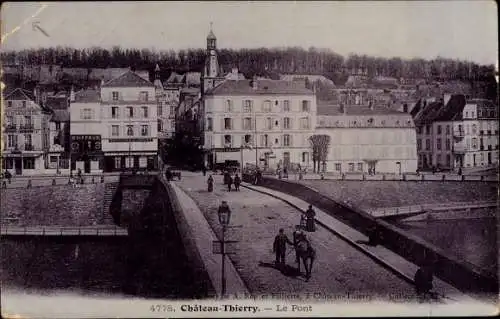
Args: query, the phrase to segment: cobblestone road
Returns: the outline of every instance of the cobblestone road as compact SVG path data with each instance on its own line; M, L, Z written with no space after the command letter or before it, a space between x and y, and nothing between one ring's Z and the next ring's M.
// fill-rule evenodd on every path
M414 299L413 287L378 265L366 256L323 228L318 226L316 233L307 233L317 251L318 256L313 269L312 277L308 283L303 277L295 275L292 267L289 272L283 273L273 267L274 256L271 251L273 239L282 226L290 239L293 228L300 220L299 212L278 199L242 188L241 192L228 192L222 183L222 175L215 176L214 193L208 193L206 189L206 178L199 174L183 172L182 181L174 181L195 200L217 235L221 234L216 210L221 200L226 200L232 210L231 225L238 227L227 230L226 239L239 241L236 245L236 253L230 257L251 292L256 295L262 294L293 298L303 294L344 297L349 293L350 297L359 298L366 296L385 298L391 296L397 300ZM295 268L295 254L290 248L287 253L287 264Z

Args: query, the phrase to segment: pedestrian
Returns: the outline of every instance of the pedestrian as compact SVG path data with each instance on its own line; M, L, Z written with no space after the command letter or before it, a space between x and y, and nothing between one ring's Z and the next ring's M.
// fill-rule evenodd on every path
M226 213L230 214L231 212L231 211L228 205L227 201L222 201L220 205L219 206L218 211L219 217L222 214Z
M428 262L420 267L416 272L414 278L415 285L415 289L419 299L424 300L429 296L433 287L433 272L432 265Z
M462 169L460 166L458 170L458 175L462 175Z
M228 176L227 183L229 193L231 191L231 187L233 183L233 180L230 174L228 172Z
M309 207L305 213L306 215L306 230L309 232L314 232L315 230L315 224L314 219L316 214L313 208L312 209L312 205L309 205Z
M240 176L239 178L238 174L236 174L234 179L234 183L235 189L236 191L240 191L239 186L240 188L241 181Z
M224 185L227 185L230 177L229 172L226 170L225 170L223 175L223 179Z
M303 233L300 225L296 225L295 227L295 231L293 233L293 241L294 247L297 247L297 245L300 240ZM296 251L296 262L297 264L300 262L299 258L299 254L297 248Z
M202 165L202 170L203 176L206 176L206 170L207 172L205 165Z
M291 245L293 245L293 244L284 233L284 229L282 227L279 231L279 234L275 237L273 245L273 252L275 253L276 257L276 265L280 266L284 266L285 265L286 245L287 243Z
M6 169L5 172L4 177L5 175L5 177L8 181L9 184L11 184L11 180L12 176L10 172Z
M284 167L283 170L283 176L284 178L288 178L288 171L287 167Z
M165 176L167 180L167 181L171 181L173 177L171 170L168 167L165 173Z
M212 176L213 175L209 175L208 182L207 180L208 186L208 192L212 192L213 190L213 186L214 180Z

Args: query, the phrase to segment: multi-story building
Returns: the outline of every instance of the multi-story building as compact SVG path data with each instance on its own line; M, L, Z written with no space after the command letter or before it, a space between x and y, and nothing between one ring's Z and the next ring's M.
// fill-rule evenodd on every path
M480 99L473 99L467 101L462 110L455 113L451 119L453 128L453 163L455 168L461 167L466 169L473 169L491 167L498 167L499 156L498 133L498 109L491 101Z
M204 93L211 89L216 87L226 80L225 76L222 73L219 64L218 59L217 46L216 44L217 40L211 28L207 38L207 49L205 65L203 71L201 75L201 91Z
M2 153L3 161L3 168L7 169L14 175L26 175L43 174L47 165L47 160L46 155L50 145L49 137L50 135L49 121L52 115L50 111L35 102L35 97L31 92L18 88L4 96L4 127L3 134L4 148Z
M306 167L312 165L310 158L311 151L308 138L313 134L316 123L316 100L314 92L304 87L301 83L276 80L228 80L206 92L200 118L204 133L204 148L207 152L205 160L207 166L228 161L233 161L256 164L262 167L274 168L281 164L286 167L294 163Z
M486 168L498 165L498 110L492 102L479 99L467 100L464 95L457 95L446 94L442 100L425 105L415 118L417 129L417 141L419 157L419 167L424 168L436 167L442 169L458 170L459 168L472 169Z
M76 171L80 170L84 173L97 173L102 172L103 168L102 136L106 128L102 124L102 112L100 91L95 89L87 89L72 94L70 101L71 105L70 120L71 160L71 170Z
M414 123L410 114L371 104L345 105L327 105L318 105L318 122L314 134L324 134L330 136L330 142L326 161L321 163L321 170L328 172L343 173L369 173L392 173L399 174L416 171L417 167L416 137Z
M158 115L154 84L131 71L130 71L101 85L100 97L101 101L102 150L104 154L104 171L113 171L127 169L146 169L150 170L158 168Z
M155 90L155 95L157 103L157 110L158 122L157 126L158 134L158 139L160 143L165 142L170 139L174 137L175 130L175 126L174 119L175 119L174 112L175 108L178 103L178 96L176 97L175 92L178 92L178 89L174 90L171 90L171 87L165 87L161 81L160 76L160 69L158 65L156 65L155 72L155 78L154 82Z

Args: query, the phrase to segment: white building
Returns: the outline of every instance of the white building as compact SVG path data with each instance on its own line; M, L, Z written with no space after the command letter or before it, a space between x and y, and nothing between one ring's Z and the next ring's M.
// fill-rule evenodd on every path
M154 82L155 90L155 96L157 103L157 112L158 120L157 124L158 138L161 141L165 141L174 137L175 129L175 121L174 123L175 115L175 108L178 103L178 97L179 88L175 87L173 91L171 87L165 87L161 81L160 76L160 69L158 65L156 65L155 72L155 78Z
M257 164L261 167L276 168L280 163L284 166L289 166L293 164L300 164L304 167L312 166L310 154L311 150L308 138L313 134L316 123L316 99L314 93L299 83L286 81L262 80L227 80L213 89L209 90L204 96L204 107L202 111L202 127L204 127L204 149L208 152L204 163L209 166L228 161L236 161L241 164L241 159L243 155L243 163Z
M104 154L104 171L113 171L127 169L157 169L158 165L158 115L154 84L150 82L131 71L130 71L101 85L100 99L101 103L101 118L102 150Z
M103 171L102 137L106 129L103 125L102 116L101 97L100 90L89 89L76 92L70 99L70 125L71 147L71 155L72 171L77 173L79 169L83 173L99 173Z
M318 123L314 134L325 134L330 136L330 145L325 165L320 166L323 171L339 173L392 173L399 174L416 171L417 167L416 136L414 122L409 114L378 106L368 105L350 105L346 106L330 105L319 105L318 110Z
M44 174L47 166L47 160L46 155L50 145L49 137L50 133L49 121L52 115L50 111L39 104L35 102L35 96L31 92L18 88L4 96L3 101L4 108L3 113L3 132L2 140L3 144L2 155L2 167L7 170L13 175L29 175Z

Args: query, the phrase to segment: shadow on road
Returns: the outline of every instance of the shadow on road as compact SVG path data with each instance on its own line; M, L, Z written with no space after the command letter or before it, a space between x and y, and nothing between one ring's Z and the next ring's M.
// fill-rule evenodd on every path
M294 278L299 277L303 276L302 275L298 270L298 269L289 265L280 266L273 263L269 263L260 261L259 264L260 267L271 268L278 270L285 276Z

